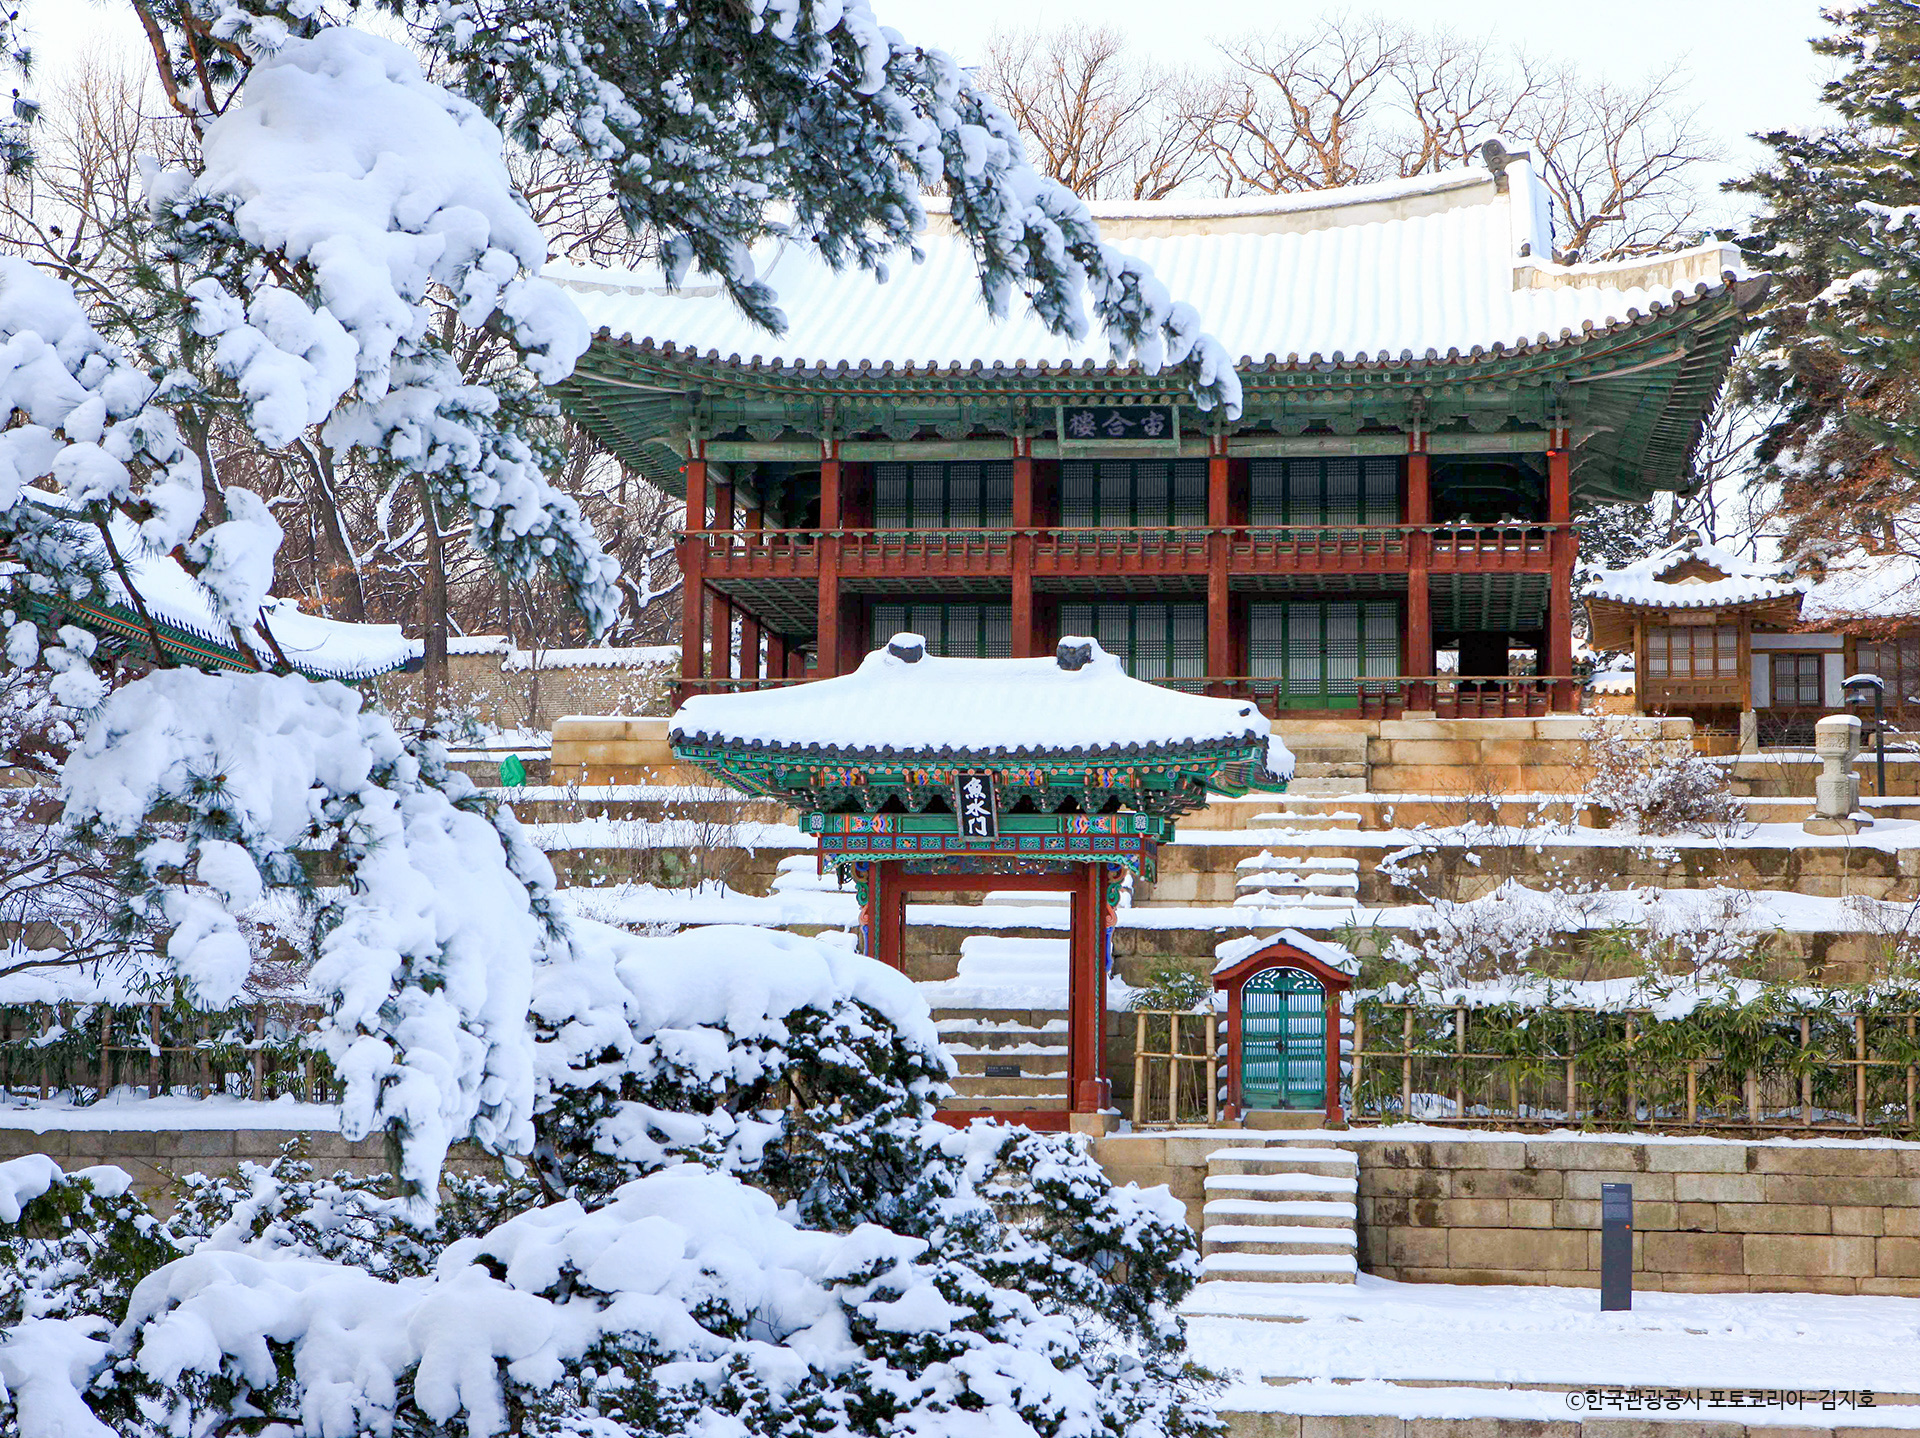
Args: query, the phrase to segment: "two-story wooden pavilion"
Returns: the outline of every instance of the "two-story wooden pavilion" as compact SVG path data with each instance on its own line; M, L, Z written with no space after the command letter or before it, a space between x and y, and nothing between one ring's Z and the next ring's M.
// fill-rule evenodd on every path
M1244 414L1199 411L1177 382L1049 333L1030 316L994 323L980 301L970 252L941 222L887 280L830 272L804 246L772 244L755 258L791 322L780 339L755 329L697 274L676 291L648 272L563 271L598 335L562 395L566 407L630 464L685 501L683 695L837 675L896 630L914 629L946 656L1044 656L1061 634L1093 634L1138 677L1257 701L1268 713L1502 715L1573 706L1570 639L1576 517L1582 506L1678 489L1740 324L1765 282L1735 278L1734 252L1716 245L1622 265L1555 265L1547 195L1526 159L1491 146L1482 165L1408 181L1294 197L1095 206L1108 240L1142 257L1240 359ZM1438 648L1458 651L1457 673L1486 683L1435 682ZM1538 652L1532 678L1509 674L1514 648Z

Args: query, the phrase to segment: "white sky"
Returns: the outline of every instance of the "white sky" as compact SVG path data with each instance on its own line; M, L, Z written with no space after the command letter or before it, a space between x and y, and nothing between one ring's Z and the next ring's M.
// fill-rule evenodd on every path
M1746 171L1765 155L1744 138L1751 131L1819 123L1818 89L1831 64L1810 52L1806 39L1821 30L1820 0L1604 0L1571 5L1517 4L1512 0L1378 0L1349 6L1317 0L872 0L881 19L917 42L945 48L964 61L976 60L995 27L1049 26L1075 19L1122 28L1159 61L1176 64L1206 61L1214 38L1255 30L1302 27L1329 10L1376 14L1422 28L1442 23L1462 34L1516 40L1540 56L1571 59L1592 75L1630 82L1675 56L1687 62L1689 91L1704 124L1727 148L1730 161L1707 179ZM26 0L21 12L35 38L42 77L51 78L82 48L95 43L141 49L141 39L126 7L108 0Z

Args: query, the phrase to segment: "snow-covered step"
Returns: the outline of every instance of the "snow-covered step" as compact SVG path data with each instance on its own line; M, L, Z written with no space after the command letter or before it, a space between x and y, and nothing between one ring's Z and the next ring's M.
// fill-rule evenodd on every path
M1349 1150L1306 1144L1268 1144L1221 1148L1209 1155L1201 1230L1204 1278L1234 1281L1352 1283L1357 1272L1357 1157Z
M1220 1252L1203 1255L1202 1278L1238 1281L1353 1283L1357 1274L1357 1260L1350 1255L1328 1254L1279 1254Z

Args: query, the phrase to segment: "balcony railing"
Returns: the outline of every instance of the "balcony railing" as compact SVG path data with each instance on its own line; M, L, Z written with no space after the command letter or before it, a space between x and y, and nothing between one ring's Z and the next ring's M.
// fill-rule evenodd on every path
M823 541L835 541L839 573L864 577L1012 576L1018 538L1028 540L1032 571L1037 577L1110 574L1205 575L1221 538L1230 575L1281 572L1405 572L1422 551L1436 573L1548 569L1554 525L1528 523L1503 524L1060 527L1017 529L950 529L726 530L689 532L684 538L703 547L702 564L709 578L817 578Z
M1478 678L1444 675L1365 677L1350 681L1352 691L1322 696L1288 693L1283 679L1257 676L1207 677L1154 681L1184 691L1253 701L1267 714L1277 716L1303 709L1346 709L1363 719L1398 718L1403 712L1432 712L1442 718L1536 717L1575 709L1579 686L1577 679L1534 676L1506 676Z
M1278 717L1305 709L1349 711L1357 718L1393 719L1407 712L1431 712L1442 718L1501 718L1538 717L1576 710L1580 683L1571 677L1509 676L1478 678L1445 675L1368 677L1354 680L1351 692L1320 695L1288 694L1284 679L1258 676L1212 676L1154 679L1154 683L1186 692L1252 701L1267 715ZM729 678L681 680L679 699L701 693L750 691L810 682L801 678Z

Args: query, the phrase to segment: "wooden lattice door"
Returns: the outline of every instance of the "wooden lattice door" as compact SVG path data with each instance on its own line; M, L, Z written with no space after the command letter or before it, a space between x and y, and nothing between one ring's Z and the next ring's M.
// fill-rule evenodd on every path
M1326 1105L1326 990L1310 975L1294 968L1273 968L1249 977L1241 992L1241 1090L1243 1107L1250 1109L1324 1109Z

